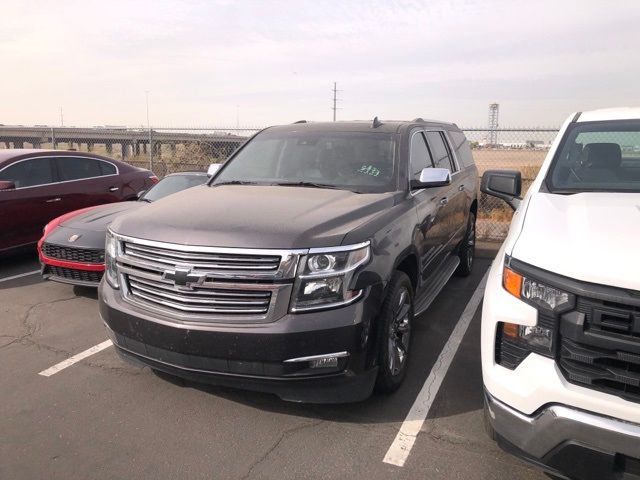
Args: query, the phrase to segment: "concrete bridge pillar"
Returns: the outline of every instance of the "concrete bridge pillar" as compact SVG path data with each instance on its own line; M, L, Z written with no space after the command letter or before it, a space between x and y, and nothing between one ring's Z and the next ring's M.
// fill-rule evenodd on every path
M14 141L14 148L24 148L24 142L22 141Z
M153 143L153 154L155 158L161 158L162 149L162 145L161 143L156 141L156 142Z
M176 143L172 142L171 144L170 142L170 146L171 154L174 158L175 157L177 152L177 148Z
M111 143L105 143L105 146L107 154L112 154L113 152L113 144Z
M39 141L36 141L32 142L32 147L36 149L42 148L41 147L41 142Z
M121 147L122 159L125 160L128 158L129 154L129 143L125 142L123 142L122 144L121 142Z
M87 146L87 150L88 152L92 152L94 148L94 143L89 143L88 141Z
M148 143L144 142L142 144L143 153L146 155L147 153L147 144Z

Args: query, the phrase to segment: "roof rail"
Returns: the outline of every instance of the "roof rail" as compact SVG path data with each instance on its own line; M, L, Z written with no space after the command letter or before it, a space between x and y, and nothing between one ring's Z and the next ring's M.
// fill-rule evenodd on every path
M299 120L292 123L295 124L300 124L307 123L307 121L305 120Z
M425 121L422 117L418 117L414 119L413 118L412 122L417 122L424 123Z
M378 119L377 115L376 117L374 117L372 124L372 128L376 128L382 125L382 122Z

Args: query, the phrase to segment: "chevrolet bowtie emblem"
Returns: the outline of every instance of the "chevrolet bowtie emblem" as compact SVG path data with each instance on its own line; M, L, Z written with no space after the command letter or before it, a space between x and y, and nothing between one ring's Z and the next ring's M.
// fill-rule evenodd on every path
M193 272L189 267L176 267L175 270L164 270L162 277L163 279L173 281L176 286L181 287L185 287L189 289L192 289L194 285L201 285L206 280L206 274Z

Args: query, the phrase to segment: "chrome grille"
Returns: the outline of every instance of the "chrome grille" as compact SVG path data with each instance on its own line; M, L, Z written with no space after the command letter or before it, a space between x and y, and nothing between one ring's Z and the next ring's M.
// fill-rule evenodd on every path
M141 277L130 273L127 278L130 295L135 300L165 309L187 314L214 314L237 315L263 315L268 312L272 295L272 291L258 290L250 290L205 286L199 286L188 290L179 288L168 282Z
M125 300L141 308L163 314L168 320L179 323L203 325L213 323L261 323L273 321L286 314L298 263L306 251L259 249L222 248L202 246L189 246L125 237L116 237L118 241L117 248L117 267Z
M264 273L277 271L280 265L281 256L271 255L245 255L224 253L183 251L125 242L124 247L124 255L145 262L150 262L172 267L185 264L195 270L218 271L236 271L245 273L258 272Z

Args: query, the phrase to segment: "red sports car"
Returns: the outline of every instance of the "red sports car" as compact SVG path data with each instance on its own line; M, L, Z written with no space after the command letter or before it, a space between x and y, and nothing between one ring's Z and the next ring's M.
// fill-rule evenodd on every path
M159 181L151 171L135 167L113 159L89 153L70 151L34 149L0 149L0 253L18 247L35 244L41 236L43 227L51 220L68 212L96 205L135 199L140 192L148 189Z

